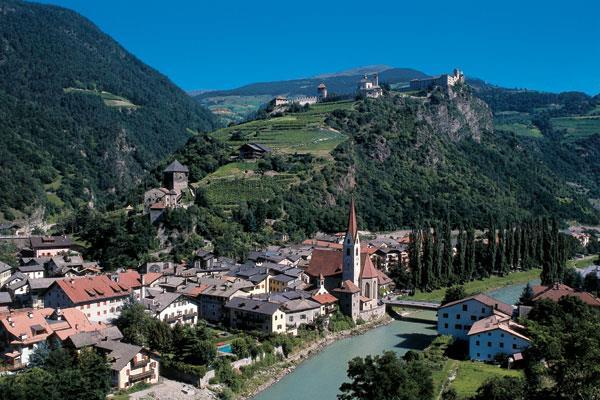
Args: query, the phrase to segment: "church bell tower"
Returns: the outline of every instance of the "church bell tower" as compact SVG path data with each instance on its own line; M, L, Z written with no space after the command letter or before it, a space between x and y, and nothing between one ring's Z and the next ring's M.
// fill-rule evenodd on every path
M354 199L351 200L347 230L344 238L343 249L343 268L342 279L352 281L356 286L360 287L359 283L361 266L360 253L360 241L358 233L357 222Z

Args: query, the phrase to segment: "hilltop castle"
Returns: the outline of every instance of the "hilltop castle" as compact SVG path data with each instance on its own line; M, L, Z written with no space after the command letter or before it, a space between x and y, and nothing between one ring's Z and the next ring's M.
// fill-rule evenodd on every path
M289 105L295 103L301 106L315 104L327 98L328 94L327 88L325 84L321 83L317 88L317 96L298 96L290 98L283 96L278 96L272 101L276 107L281 106Z
M379 84L378 73L373 74L373 78L369 78L369 77L366 73L361 81L360 79L358 90L360 94L364 97L373 98L377 98L383 95L383 91Z
M459 83L464 83L465 80L463 72L456 68L454 69L452 74L443 74L435 77L423 79L414 79L410 81L410 90L429 90L437 86L442 88L447 89Z

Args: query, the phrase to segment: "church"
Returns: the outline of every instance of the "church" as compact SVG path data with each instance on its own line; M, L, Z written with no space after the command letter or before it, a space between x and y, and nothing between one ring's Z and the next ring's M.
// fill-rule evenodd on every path
M368 253L362 249L358 232L357 220L354 199L350 205L347 230L345 234L341 251L336 249L321 249L317 248L313 250L309 266L306 271L314 286L323 288L332 294L338 299L341 312L350 316L355 320L360 319L367 320L382 316L385 312L385 306L379 304L379 285L389 284L391 280L381 271L375 268Z

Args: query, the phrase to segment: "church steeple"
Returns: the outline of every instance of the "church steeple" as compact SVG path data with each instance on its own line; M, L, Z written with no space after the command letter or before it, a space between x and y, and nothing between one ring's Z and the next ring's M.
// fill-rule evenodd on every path
M360 272L361 268L360 257L360 241L358 233L357 219L356 214L354 199L352 199L350 205L347 230L344 238L343 251L343 280L351 280L355 285L359 286Z
M356 239L358 232L356 215L354 198L352 198L351 201L348 221L347 234L350 234L353 240Z

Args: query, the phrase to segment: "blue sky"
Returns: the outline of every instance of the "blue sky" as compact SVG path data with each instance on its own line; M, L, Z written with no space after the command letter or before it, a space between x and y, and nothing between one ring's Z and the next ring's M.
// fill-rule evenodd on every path
M258 1L110 0L47 0L42 2L60 5L77 11L88 18L139 58L166 75L185 90L231 88L254 82L298 78L372 64L386 64L399 67L411 67L432 74L449 71L457 65L467 74L507 87L522 87L552 91L579 90L594 94L600 93L600 2L594 0L546 1L531 0L425 1L382 1L376 2L345 0Z

